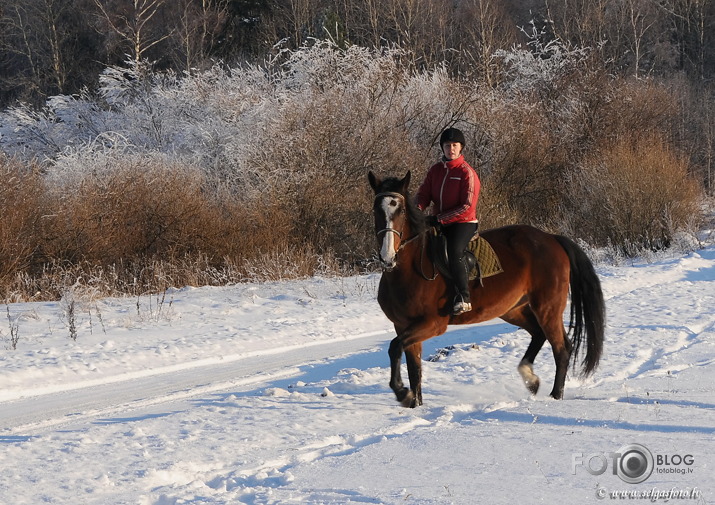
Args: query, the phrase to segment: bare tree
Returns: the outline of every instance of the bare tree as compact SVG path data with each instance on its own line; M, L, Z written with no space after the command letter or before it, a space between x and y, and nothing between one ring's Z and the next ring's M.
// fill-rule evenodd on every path
M712 36L714 20L712 16L713 4L712 0L652 0L663 12L667 13L673 26L673 31L677 41L680 58L680 67L684 69L688 67L694 68L698 77L704 78L706 73L705 66L708 42L708 35Z
M40 101L49 94L60 94L72 92L80 87L77 82L82 76L76 61L80 50L74 41L82 39L81 16L75 12L78 6L76 1L56 0L5 0L0 11L0 52L2 56L0 66L0 81L4 87L18 87L23 88L22 96L33 101Z
M142 61L146 59L146 52L170 37L173 31L158 28L159 24L153 21L155 17L164 7L166 0L127 0L118 4L109 0L93 0L101 13L103 19L107 25L120 39L126 46L135 65L139 68Z
M313 26L318 16L320 0L284 0L276 3L276 15L279 26L278 31L291 40L294 47L301 45L307 37L319 35L313 32Z
M514 28L515 24L509 19L501 3L494 0L470 0L462 4L465 10L462 19L460 32L465 36L466 40L462 40L463 52L471 56L472 64L488 85L493 86L496 82L498 71L493 55L499 49L507 48L514 44L516 40Z
M545 0L546 18L551 24L555 36L561 40L582 47L590 47L598 44L606 39L607 21L607 13L618 0Z
M227 4L218 0L179 0L176 10L178 17L173 35L177 39L177 45L182 59L177 58L177 65L188 71L193 68L198 67L209 59L211 49L216 46L218 38L229 19Z
M445 47L444 34L445 18L452 9L446 7L446 2L435 0L391 0L383 4L388 23L393 29L394 41L402 47L413 51L418 59L422 59L425 63L434 62L436 53L443 57Z
M11 55L23 61L15 65L15 69L25 68L25 72L18 71L14 76L12 85L16 86L23 81L32 89L37 90L41 88L41 74L38 51L37 30L31 24L32 17L27 4L16 1L9 5L4 9L1 27L6 39L4 50L9 57ZM9 80L9 76L5 76L3 80ZM23 78L22 73L30 74Z
M378 47L381 45L382 33L382 25L380 11L381 11L380 7L383 2L376 0L365 0L364 8L368 23L368 27L369 39L374 47Z
M627 43L629 49L633 56L633 73L636 78L640 76L642 61L649 46L647 35L658 22L658 17L651 0L623 0L619 7L619 9L624 20L624 25L628 27Z

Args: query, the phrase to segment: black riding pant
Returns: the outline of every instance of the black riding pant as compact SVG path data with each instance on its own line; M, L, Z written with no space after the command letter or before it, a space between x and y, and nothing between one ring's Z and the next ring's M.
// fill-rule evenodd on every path
M471 239L477 231L477 223L454 223L443 227L443 232L446 237L450 271L456 288L464 301L470 301L470 296L468 284L468 267L464 258L465 252Z

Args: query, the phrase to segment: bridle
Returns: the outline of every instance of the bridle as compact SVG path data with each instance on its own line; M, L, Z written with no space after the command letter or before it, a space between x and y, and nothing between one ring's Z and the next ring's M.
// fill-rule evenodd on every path
M418 233L406 240L402 241L403 229L398 230L391 227L387 227L377 231L376 235L378 238L382 235L388 233L393 233L399 237L401 241L399 246L395 252L396 255L406 246L420 237L422 234ZM424 273L423 264L423 258L425 253L426 241L425 241L420 251L419 272L423 279L429 281L434 281L439 273L433 263L433 274L430 278ZM398 198L405 206L405 198L402 194L394 192L382 192L375 195L375 202L380 198L388 196ZM384 266L383 264L383 270L387 270Z
M409 243L419 238L419 233L406 240L402 241L403 229L398 230L391 227L387 227L377 231L376 234L378 238L382 235L388 233L394 233L401 240L400 245L396 251L398 253ZM375 195L375 203L380 198L388 196L397 198L402 201L403 207L405 204L405 196L396 192L382 192ZM401 228L404 228L404 221L403 223Z

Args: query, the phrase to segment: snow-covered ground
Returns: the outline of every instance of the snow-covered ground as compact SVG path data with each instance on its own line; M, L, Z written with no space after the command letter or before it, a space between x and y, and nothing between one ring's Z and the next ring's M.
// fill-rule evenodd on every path
M394 334L374 299L379 275L171 291L162 296L79 302L75 307L76 341L70 337L67 303L10 304L0 318L0 502L4 504L331 504L501 504L626 502L715 503L715 246L694 253L624 266L598 266L609 310L605 354L595 375L586 381L569 378L563 402L548 398L555 368L547 343L534 368L542 379L542 391L533 399L520 382L516 367L530 339L526 333L500 321L456 328L426 343L424 371L424 406L413 410L401 408L388 387L387 345ZM651 475L642 483L626 483L623 471L651 456Z

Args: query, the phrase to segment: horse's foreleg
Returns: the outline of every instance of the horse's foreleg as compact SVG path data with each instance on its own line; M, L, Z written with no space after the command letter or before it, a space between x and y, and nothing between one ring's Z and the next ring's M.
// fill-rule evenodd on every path
M405 354L410 384L410 391L406 398L401 401L404 407L414 408L423 404L421 387L422 373L421 359L422 351L422 343L416 343L405 349Z
M403 403L410 393L409 389L405 387L401 377L401 359L403 351L401 340L400 340L399 336L394 338L391 342L388 353L390 358L391 368L391 372L390 387L394 392L399 402Z
M422 348L422 342L430 338L443 333L447 327L447 318L437 318L427 322L421 321L412 325L403 331L398 331L398 336L391 342L389 353L391 360L391 377L390 386L395 393L399 402L406 407L412 408L422 405L421 380L422 372L421 360ZM400 363L402 351L405 353L410 383L410 389L405 388L400 375Z

